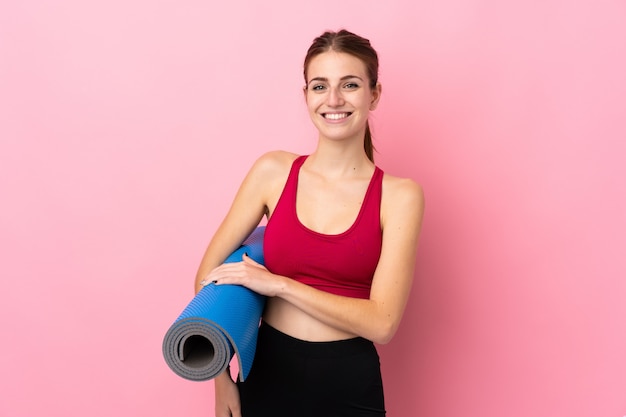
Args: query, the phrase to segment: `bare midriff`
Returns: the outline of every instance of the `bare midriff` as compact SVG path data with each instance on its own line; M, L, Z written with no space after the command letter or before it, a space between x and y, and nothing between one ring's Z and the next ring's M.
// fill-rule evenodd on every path
M275 297L273 298L268 298L263 316L263 321L278 330L288 335L301 340L319 342L342 340L357 337L354 334L337 329L322 322L303 311L292 304L280 298Z

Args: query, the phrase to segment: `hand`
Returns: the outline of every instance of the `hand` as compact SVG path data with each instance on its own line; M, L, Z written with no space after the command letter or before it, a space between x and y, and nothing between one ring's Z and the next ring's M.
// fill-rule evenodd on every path
M232 380L230 376L226 372L215 379L215 417L241 417L241 410L239 393L236 385Z
M244 253L243 261L223 264L212 271L209 274L201 283L202 287L211 283L218 285L230 284L233 285L241 285L259 294L267 296L276 296L283 286L284 282L284 278L273 274L267 270L264 266L256 262Z

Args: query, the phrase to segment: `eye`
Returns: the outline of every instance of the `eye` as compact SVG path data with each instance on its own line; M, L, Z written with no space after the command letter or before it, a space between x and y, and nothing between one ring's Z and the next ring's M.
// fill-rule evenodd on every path
M323 91L325 88L326 87L322 84L314 84L316 85L312 85L311 88L312 91Z
M344 85L344 88L349 89L354 89L359 88L359 85L357 83L353 82L349 82Z

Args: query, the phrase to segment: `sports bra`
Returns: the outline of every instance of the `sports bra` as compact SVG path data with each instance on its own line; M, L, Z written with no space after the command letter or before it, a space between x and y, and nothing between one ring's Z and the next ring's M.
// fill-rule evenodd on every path
M273 273L285 276L323 291L339 295L365 299L369 298L372 281L380 255L382 243L382 230L380 220L380 211L383 171L376 166L357 217L353 224L343 233L330 235L319 233L304 226L298 218L296 210L296 200L299 172L307 156L303 155L294 160L288 178L276 207L267 224L264 237L264 252L265 266Z

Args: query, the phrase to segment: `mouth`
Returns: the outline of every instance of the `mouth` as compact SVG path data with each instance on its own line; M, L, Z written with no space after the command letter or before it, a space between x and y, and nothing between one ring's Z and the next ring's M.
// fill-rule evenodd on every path
M322 116L326 119L330 120L337 121L344 119L348 117L353 113L350 112L344 112L340 113L322 113Z

